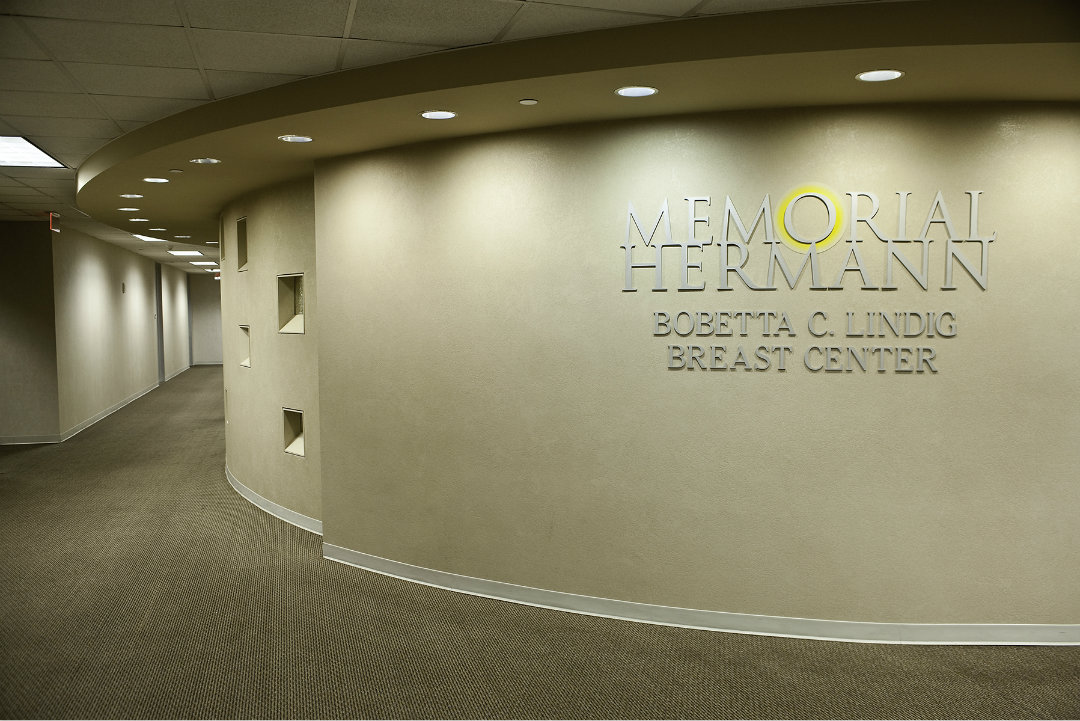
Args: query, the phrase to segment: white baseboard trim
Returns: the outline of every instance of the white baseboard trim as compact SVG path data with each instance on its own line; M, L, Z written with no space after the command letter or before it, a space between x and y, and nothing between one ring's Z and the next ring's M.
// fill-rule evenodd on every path
M871 643L957 645L1080 645L1080 624L933 624L861 622L769 616L669 607L566 593L465 576L407 564L324 543L323 554L325 558L389 576L459 592L528 605L608 618L715 631L809 639Z
M59 434L54 434L50 435L11 436L0 436L0 445L46 444L47 443L57 443L61 442L62 438Z
M237 493L262 510L301 529L322 535L322 520L315 519L284 507L267 499L238 481L226 463L225 470L227 480Z
M156 381L154 384L144 389L113 405L90 418L86 419L70 429L62 433L60 437L61 442L66 441L80 432L157 388L159 385Z
M182 368L167 376L165 378L164 382L168 382L182 373L189 370L190 366Z

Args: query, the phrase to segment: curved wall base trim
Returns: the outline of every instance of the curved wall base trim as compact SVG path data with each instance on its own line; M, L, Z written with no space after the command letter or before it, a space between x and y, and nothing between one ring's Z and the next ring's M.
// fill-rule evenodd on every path
M236 492L257 507L278 518L305 530L322 535L322 521L307 516L286 508L267 499L238 481L226 464L225 469L226 478Z
M325 558L393 577L459 592L528 605L596 616L696 629L797 638L853 642L956 645L1080 645L1080 624L932 624L860 622L768 616L670 607L565 593L454 574L403 563L324 543L323 554Z

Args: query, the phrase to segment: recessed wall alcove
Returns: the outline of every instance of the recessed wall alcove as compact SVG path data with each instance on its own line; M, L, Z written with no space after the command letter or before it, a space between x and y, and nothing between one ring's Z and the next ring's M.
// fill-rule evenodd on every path
M237 219L235 223L236 241L236 263L238 271L246 271L248 264L248 244L247 221L247 217L242 217Z
M283 433L284 453L301 457L305 456L304 447L304 414L301 410L282 408L283 420Z
M240 356L239 365L247 368L251 368L251 347L250 326L242 324L238 326L239 330L239 340Z
M301 272L297 274L286 274L277 276L278 312L279 333L288 334L304 334L304 276Z

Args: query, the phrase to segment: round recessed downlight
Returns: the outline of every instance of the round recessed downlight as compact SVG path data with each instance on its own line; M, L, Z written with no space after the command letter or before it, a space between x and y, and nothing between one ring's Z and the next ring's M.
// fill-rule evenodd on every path
M222 162L218 159L209 157L205 157L203 158L195 158L190 160L189 162L195 164L218 164Z
M278 136L279 141L290 143L305 143L312 142L313 138L307 136L291 134L287 134Z
M125 212L137 212L141 209L138 208L130 207L120 207L122 208L117 208L118 211Z
M881 82L898 79L905 74L901 71L890 69L884 69L882 70L876 70L859 73L856 77L858 80L866 82Z
M537 99L529 98L523 98L518 101L520 105L528 106L532 106L537 105L539 101Z
M153 177L145 177L142 181L149 183L166 183L170 182L167 178Z
M615 93L623 97L647 97L658 93L658 88L647 86L625 86L617 89Z
M118 196L126 199L137 199L145 197L140 194L125 193Z
M444 110L431 110L420 113L423 118L439 120L444 119L451 119L457 116L455 112Z

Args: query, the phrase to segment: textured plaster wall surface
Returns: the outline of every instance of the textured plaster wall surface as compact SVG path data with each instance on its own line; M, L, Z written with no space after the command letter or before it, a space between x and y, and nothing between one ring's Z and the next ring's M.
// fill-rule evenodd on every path
M52 235L53 247L60 429L65 433L112 407L157 385L157 366L154 277L154 262L69 228L63 228L61 233Z
M59 435L55 315L53 295L52 236L47 223L39 222L0 222L0 245L4 250L6 261L14 270L0 285L0 438L12 442L43 436L54 437Z
M317 339L318 315L316 285L313 189L310 179L273 188L228 205L222 213L223 241L221 306L223 322L224 377L227 401L226 449L228 466L238 480L268 500L312 518L322 518L319 444L320 440ZM279 334L279 275L304 273L305 332L301 334ZM306 451L303 457L285 453L283 408L302 411ZM236 264L236 220L247 217L248 269L239 271ZM239 365L248 355L240 325L250 326L250 368Z
M220 364L222 360L222 328L220 290L220 283L210 274L188 274L187 278L191 320L192 363L197 364Z
M1079 435L1077 242L1072 228L1080 214L1080 118L1075 107L977 106L774 111L569 127L452 141L321 162L316 169L319 300L319 369L325 541L418 566L540 588L663 605L796 617L918 623L1073 623L1080 622ZM870 291L856 270L843 274L842 290L813 290L808 271L791 290L775 267L773 291L750 291L733 272L721 273L718 242L728 195L748 226L767 193L775 213L790 192L807 184L827 187L842 210L850 192L876 194L881 208L872 218L884 236L898 237L900 198L907 197L906 237L917 237L930 214L928 291L894 260L895 291L885 286L886 246L863 221L856 225ZM282 351L264 316L274 273L311 267L310 244L285 231L311 200L277 193L228 211L272 223L246 277L235 278L228 336L242 319L252 322L253 368L241 370L226 338L227 381L253 418L255 438L230 431L229 462L255 471L271 452L275 407L288 402L296 380L277 357ZM649 233L666 199L675 244L713 236L714 244L688 250L688 284L706 288L679 292L681 248L663 249L665 292L654 292L652 268L633 270L634 292L623 292L629 202ZM814 371L829 346L933 347L936 372L876 371ZM851 338L843 318L877 312L952 313L957 323L954 337ZM979 234L993 234L986 291L954 260L955 290L943 290L947 243L946 210L955 235L969 234L969 194L979 190ZM768 371L668 370L669 345L725 346L726 364L761 347L791 346L783 372L774 349ZM743 336L736 319L732 336L655 336L654 312L757 312ZM841 268L856 266L845 235L820 257L824 285L834 285ZM749 245L746 276L764 286L771 249L759 226ZM809 235L828 225L824 204L799 201L792 221ZM788 315L792 334L762 329L766 312ZM655 252L634 234L634 263L651 262ZM896 248L919 270L921 242ZM980 243L964 243L960 251L979 271ZM263 263L288 249L298 262ZM793 270L805 255L782 250ZM741 249L730 247L729 266L739 266ZM858 213L871 214L868 195Z

